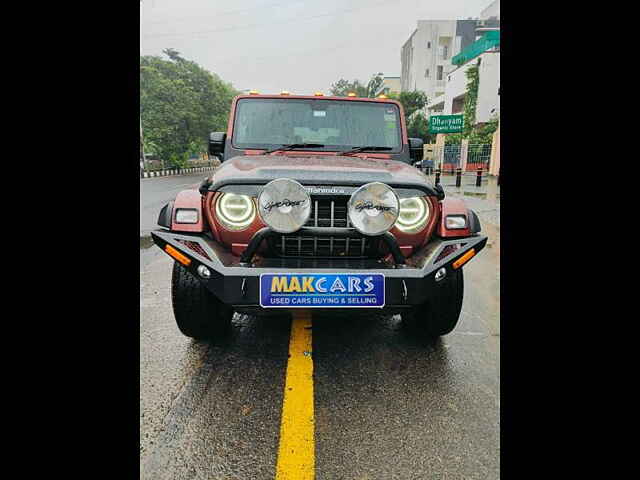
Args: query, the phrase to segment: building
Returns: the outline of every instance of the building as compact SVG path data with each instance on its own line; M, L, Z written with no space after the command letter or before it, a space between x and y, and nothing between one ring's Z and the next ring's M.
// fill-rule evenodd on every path
M495 3L499 13L499 0L486 7L493 18L481 19L455 20L418 20L416 29L402 47L401 54L401 87L402 91L420 90L426 93L427 97L431 100L444 94L447 76L458 66L451 62L454 57L485 34L486 29L499 28L499 18L494 18Z
M375 93L376 96L381 94L398 93L401 91L401 76L384 76L383 82L381 86Z
M455 68L447 75L444 92L440 95L432 99L427 108L428 117L434 114L463 114L468 80L466 74L469 68L478 65L479 81L475 118L477 123L484 123L500 114L500 98L499 94L500 82L500 30L490 30L477 40L468 46L452 59Z

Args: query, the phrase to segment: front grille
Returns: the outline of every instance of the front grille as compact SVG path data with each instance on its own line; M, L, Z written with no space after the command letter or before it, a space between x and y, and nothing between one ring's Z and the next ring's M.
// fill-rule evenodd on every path
M351 237L299 236L289 236L281 235L275 238L272 245L272 249L278 256L291 257L341 257L364 258L371 256L372 252L372 239L357 234Z
M377 247L379 241L362 235L354 229L350 229L349 236L339 236L319 235L315 236L291 234L272 237L269 242L270 252L278 257L304 257L327 258L341 257L356 258L378 258ZM348 196L327 198L323 197L312 197L310 219L305 223L305 227L334 228L346 229L350 227L347 212Z
M348 197L345 196L344 198L340 197L328 198L330 199L312 197L311 206L311 214L305 226L345 228L349 227L347 208Z

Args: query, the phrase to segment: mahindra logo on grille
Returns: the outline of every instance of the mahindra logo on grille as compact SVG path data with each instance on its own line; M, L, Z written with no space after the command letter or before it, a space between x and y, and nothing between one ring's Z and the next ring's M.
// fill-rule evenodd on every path
M360 202L356 204L355 209L360 212L360 211L365 210L371 210L386 211L393 210L393 207L389 206L379 205L375 205L370 201L366 201L368 202Z
M299 206L305 203L307 199L299 200L294 200L284 199L283 201L275 202L271 202L263 206L264 209L270 213L273 208L288 207L294 207Z
M337 194L342 195L346 193L345 189L334 187L319 187L311 186L309 187L305 187L308 192L313 195L322 194Z

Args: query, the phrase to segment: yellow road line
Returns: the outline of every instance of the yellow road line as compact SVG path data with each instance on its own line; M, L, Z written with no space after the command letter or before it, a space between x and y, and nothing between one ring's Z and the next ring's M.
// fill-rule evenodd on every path
M312 351L311 312L307 310L296 310L293 314L290 337L289 356L287 367L281 423L278 457L276 468L276 480L314 480L315 466L314 419L313 368Z

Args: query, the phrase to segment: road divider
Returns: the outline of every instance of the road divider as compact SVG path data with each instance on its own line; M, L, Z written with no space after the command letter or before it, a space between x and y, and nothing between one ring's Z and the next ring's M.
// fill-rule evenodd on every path
M311 312L307 310L295 310L292 317L288 359L285 382L276 473L276 480L313 480L315 475L314 410L312 341L312 327Z
M180 175L192 173L211 171L215 170L216 167L210 166L208 167L198 167L179 169L162 170L154 171L149 172L141 171L141 178L148 178L165 176Z

